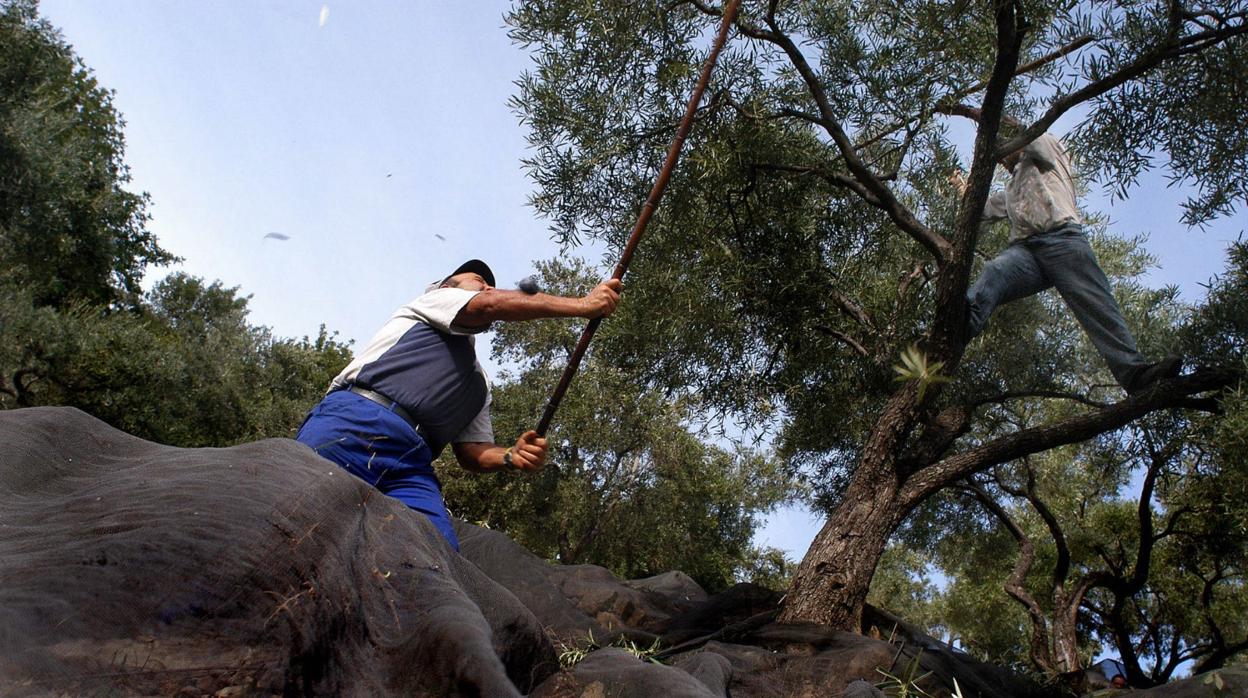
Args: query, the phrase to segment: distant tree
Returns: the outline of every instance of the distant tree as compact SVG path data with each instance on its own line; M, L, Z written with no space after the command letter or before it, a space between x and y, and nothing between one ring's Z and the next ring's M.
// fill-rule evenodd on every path
M987 4L746 0L667 195L632 266L622 309L608 324L622 326L599 352L643 372L647 380L753 426L778 421L784 456L807 474L828 517L797 571L781 617L857 631L873 574L892 534L931 496L977 472L1116 430L1151 412L1192 404L1189 397L1234 384L1236 367L1195 373L1128 400L1081 368L1102 363L1071 347L1061 323L1067 313L1044 298L1003 310L987 335L967 346L965 294L978 262L1005 244L999 228L981 236L980 217L999 162L1068 114L1085 115L1071 140L1085 174L1129 191L1135 175L1161 156L1174 177L1199 191L1185 211L1193 223L1242 207L1248 146L1244 61L1248 6L1241 0L1218 4L995 2ZM535 67L520 80L515 105L530 130L536 206L566 243L587 238L620 247L666 150L721 5L697 0L662 3L542 0L518 4L509 17L514 39L534 50ZM1016 405L1032 400L1055 403L1020 425L1005 418ZM972 157L963 163L951 132L963 123L975 131ZM915 343L920 358L905 382L894 382L893 365ZM1152 321L1141 301L1129 320L1144 338ZM1003 139L1000 126L1006 111L1023 121L1022 131ZM954 168L968 170L969 188L960 196L948 183ZM1143 291L1117 286L1124 303Z
M101 86L56 29L38 16L36 0L0 0L0 261L0 283L23 289L36 305L67 307L76 301L96 306L132 305L138 301L145 266L174 261L147 229L149 197L125 190L131 176L124 162L123 120L112 104L112 92Z
M528 549L564 564L598 563L629 579L676 569L683 570L708 589L719 590L732 583L764 554L750 547L758 516L789 494L784 474L774 460L746 447L711 444L694 429L698 410L686 400L673 400L648 388L626 369L591 349L550 431L551 459L538 475L500 475L495 479L462 474L451 462L440 463L448 505L456 515L503 530ZM553 380L563 368L579 333L578 322L547 321L539 323L504 323L498 326L494 347L495 357L516 367L495 380L492 412L496 434L505 439L534 427ZM552 293L575 295L589 290L597 278L582 262L540 264L544 284ZM777 569L758 568L760 580L774 579Z
M789 559L784 550L773 547L756 548L746 557L736 575L736 581L755 584L776 591L783 592L791 583L796 564Z
M926 630L934 637L944 637L947 633L942 622L944 608L940 602L939 585L931 572L937 569L932 554L914 547L893 543L885 550L874 576L868 602L886 610Z
M1103 439L1094 448L1057 450L977 478L961 488L989 514L981 530L969 529L945 537L936 560L951 582L935 604L937 622L983 658L1020 665L1024 656L1034 668L1052 676L1074 676L1097 651L1115 651L1122 660L1131 684L1142 687L1163 683L1188 661L1211 671L1248 648L1248 628L1242 612L1248 602L1244 587L1248 542L1242 522L1248 512L1234 494L1243 491L1244 469L1211 464L1200 441L1187 431L1161 441L1154 429L1142 426L1131 438L1115 444ZM1141 491L1136 501L1123 489L1137 481ZM1002 608L1008 598L1016 609Z
M29 295L10 290L0 294L0 325L6 338L0 347L0 408L55 404L76 406L138 437L178 446L221 446L272 436L292 436L305 413L324 391L331 379L350 360L350 349L323 329L315 340L274 339L268 329L247 324L247 298L237 296L237 290L179 273L160 281L133 312L114 313L79 302L60 309L38 305Z

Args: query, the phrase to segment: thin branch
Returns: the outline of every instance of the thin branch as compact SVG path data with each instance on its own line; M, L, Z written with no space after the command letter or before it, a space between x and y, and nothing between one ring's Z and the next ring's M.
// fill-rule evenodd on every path
M1073 53L1094 40L1092 35L1082 35L1069 43L1043 56L1016 68L1012 77L1016 77L1026 74ZM950 102L956 102L986 87L989 80L983 80L962 90L951 97Z
M1064 586L1070 570L1071 558L1070 549L1059 521L1052 511L1040 497L1037 491L1035 473L1029 458L1024 457L1027 477L1025 487L1025 496L1027 500L1038 513L1048 529L1056 547L1057 555L1051 577L1051 584L1054 589Z
M722 17L722 9L713 8L700 0L675 0L668 5L668 12L683 4L691 4L701 12L709 16L720 18Z
M797 109L789 108L777 110L776 114L785 117L789 117L808 122L814 125L823 126L823 122L819 117Z
M1171 536L1179 533L1177 526L1181 518L1185 515L1193 513L1193 509L1187 506L1183 506L1171 510L1167 518L1167 522L1161 531L1154 536L1154 541L1159 541Z
M19 407L26 407L33 406L30 397L29 390L30 386L45 376L37 369L28 367L20 369L13 374L13 386L15 393L16 402ZM32 378L29 381L25 380L28 375Z
M1140 542L1137 552L1133 573L1130 579L1124 581L1121 587L1112 589L1116 593L1131 596L1139 592L1146 584L1151 566L1151 556L1154 547L1159 538L1154 535L1153 512L1151 502L1157 478L1165 464L1177 449L1177 444L1172 443L1164 450L1157 450L1150 434L1146 433L1145 441L1150 460L1142 485L1137 508L1137 518ZM1173 516L1170 523L1176 522Z
M1084 35L1046 55L1036 59L1015 69L1013 77L1024 75L1070 54L1093 41L1093 36ZM962 105L957 104L962 100L986 87L988 80L981 80L942 99L932 110L936 113L956 115L960 113L953 110ZM858 147L867 147L915 121L921 119L923 115L914 115L904 122L900 121L889 124L878 133L866 141L860 143Z
M919 128L908 128L906 136L901 144L881 155L881 159L886 156L895 154L897 159L893 168L886 173L880 175L880 179L886 181L895 181L899 175L901 167L919 132Z
M1223 410L1219 401L1212 398L1193 398L1183 401L1180 407L1187 409L1206 412L1211 414L1218 415L1223 414Z
M959 488L969 493L1003 524L1019 546L1019 556L1004 586L1006 592L1026 609L1032 627L1031 650L1032 660L1044 670L1053 670L1053 663L1049 651L1049 631L1047 619L1043 610L1025 587L1025 580L1035 561L1035 545L1008 513L983 487L969 480Z
M1091 399L1084 395L1059 391L1041 390L1025 390L1021 391L1009 391L992 396L979 399L970 404L973 409L989 404L998 404L1017 399L1034 398L1044 398L1068 400L1100 409L1108 407L1109 403L1100 402Z
M869 204L887 212L887 207L857 180L844 174L832 172L820 167L777 164L773 163L756 163L752 166L758 169L787 172L804 175L809 174L817 176L832 185L849 189Z
M1149 71L1167 61L1204 50L1239 35L1248 34L1248 23L1235 26L1198 32L1179 39L1173 39L1152 51L1146 52L1133 61L1102 79L1091 83L1054 101L1043 115L1029 127L1000 146L993 160L997 160L1024 147L1048 130L1056 120L1075 106L1095 98L1145 74Z
M920 279L924 279L924 284L931 279L927 273L926 264L921 261L916 261L913 266L910 272L904 275L898 285L896 302L894 306L895 312L899 312L901 303L904 299L913 283Z
M847 345L861 356L865 358L869 357L869 353L861 343L843 332L838 331L822 325L816 325L812 328Z

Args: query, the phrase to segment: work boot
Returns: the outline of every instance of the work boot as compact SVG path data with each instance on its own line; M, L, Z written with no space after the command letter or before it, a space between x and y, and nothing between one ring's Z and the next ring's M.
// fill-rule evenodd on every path
M1170 355L1141 369L1132 376L1124 387L1129 394L1134 395L1144 391L1158 381L1178 376L1182 369L1182 358L1175 355Z

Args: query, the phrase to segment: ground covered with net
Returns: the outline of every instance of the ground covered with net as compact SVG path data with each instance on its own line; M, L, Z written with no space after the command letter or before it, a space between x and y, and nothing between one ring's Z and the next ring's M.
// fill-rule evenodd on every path
M275 439L224 449L179 449L142 441L72 408L33 408L0 413L0 696L132 695L137 696L620 696L871 696L889 690L887 675L921 677L920 686L933 696L951 695L955 679L963 697L1045 695L1044 690L945 647L882 611L870 610L865 634L837 632L820 626L776 624L779 594L746 584L711 597L680 571L640 580L619 580L600 567L551 565L494 531L458 523L463 554L454 553L425 519L356 480L294 441Z

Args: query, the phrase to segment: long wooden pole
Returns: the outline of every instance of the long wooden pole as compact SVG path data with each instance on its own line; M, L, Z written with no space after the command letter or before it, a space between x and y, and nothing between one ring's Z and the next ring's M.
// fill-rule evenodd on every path
M685 114L670 145L664 164L643 206L612 277L622 280L642 235L661 199L677 162L685 140L692 127L693 119L709 81L711 73L736 15L740 0L730 0L724 9L720 28L709 55L704 64L697 84L687 106ZM594 318L587 324L573 352L558 384L551 396L536 429L538 435L545 436L551 422L602 319Z

